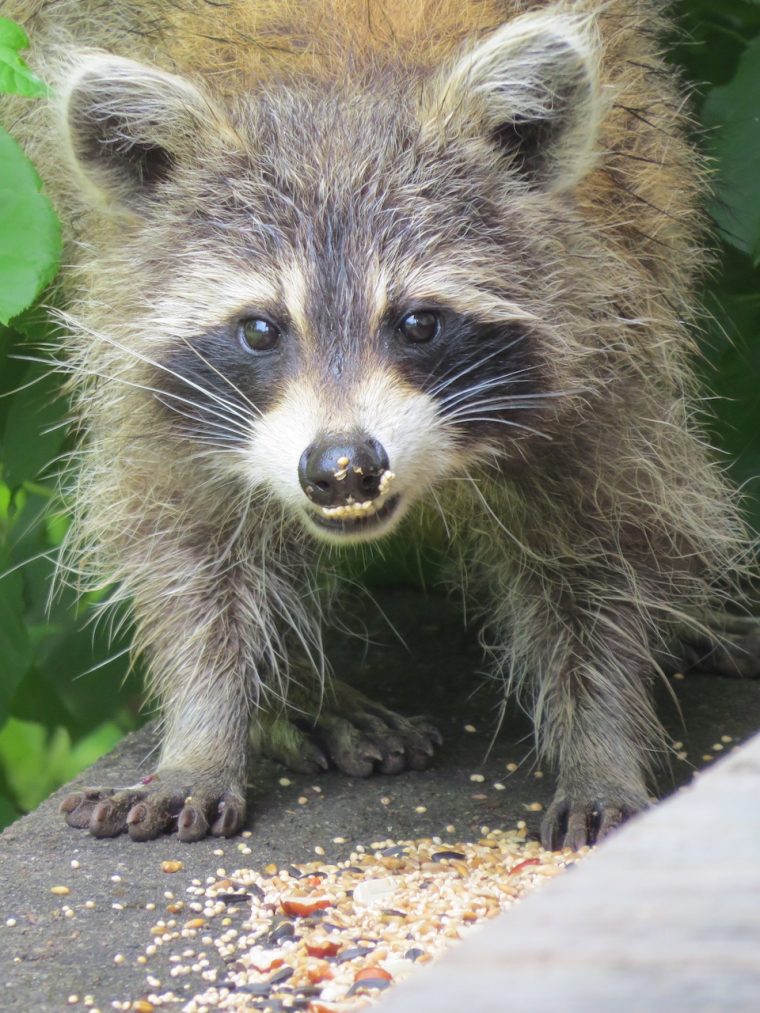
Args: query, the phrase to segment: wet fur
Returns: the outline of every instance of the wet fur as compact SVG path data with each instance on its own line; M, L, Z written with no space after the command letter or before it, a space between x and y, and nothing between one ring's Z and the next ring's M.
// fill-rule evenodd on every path
M202 821L182 810L189 840L206 832L218 800L232 795L241 814L249 712L286 697L293 645L302 659L297 678L324 679L312 542L293 513L300 495L292 480L293 403L307 403L333 428L350 425L360 408L324 397L336 377L367 390L363 411L386 426L382 440L404 446L392 421L413 404L419 488L434 489L405 516L408 539L440 510L457 559L453 579L483 608L485 645L495 668L535 717L538 754L558 770L558 792L543 831L547 843L582 844L647 804L647 777L664 744L649 684L683 624L703 635L706 616L734 598L749 561L750 543L734 499L703 437L691 368L694 285L706 262L698 205L704 189L702 164L687 140L682 88L659 56L662 5L640 0L597 2L243 3L122 3L89 3L23 3L19 13L33 39L32 64L62 84L65 106L12 114L68 222L66 370L86 444L75 492L77 516L66 560L83 585L117 582L115 598L130 602L164 720L161 769L198 773L209 784ZM60 159L60 119L79 70L69 40L185 75L193 87L174 120L171 164L147 148L139 179L123 173L120 153L94 173L81 170L91 153ZM468 94L468 75L491 58L480 46L505 22L525 11L576 18L588 49L583 65L597 81L559 147L492 120L492 106ZM241 305L284 305L301 337L299 362L249 388L227 329ZM384 358L386 313L412 299L445 304L455 316L447 359ZM170 824L176 800L139 831L146 837ZM547 147L553 156L526 182L520 170ZM510 377L499 387L497 365L508 346ZM430 398L443 406L435 417L424 415ZM104 813L108 830L124 824ZM240 443L257 426L258 442Z

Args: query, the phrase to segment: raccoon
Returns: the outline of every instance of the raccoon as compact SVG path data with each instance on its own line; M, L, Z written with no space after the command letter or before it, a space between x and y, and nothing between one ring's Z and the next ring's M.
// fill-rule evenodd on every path
M678 643L695 656L716 646L726 666L757 667L755 625L737 615L725 640L720 619L753 563L750 536L700 426L691 360L696 281L704 266L702 162L687 140L682 88L660 55L662 4L647 0L233 0L223 5L186 0L26 1L15 13L32 36L31 64L56 85L50 108L11 114L61 211L69 242L62 360L84 439L66 567L131 604L136 638L164 717L157 771L129 789L76 792L61 806L70 825L142 841L175 829L183 841L237 833L244 823L248 725L257 743L301 771L334 765L353 775L424 767L441 739L428 723L399 716L325 676L318 567L346 546L379 540L400 527L411 544L438 523L447 533L454 577L482 615L482 640L492 666L534 717L537 755L556 770L557 790L541 829L546 846L575 848L600 839L649 802L649 775L665 740L652 703L651 683Z

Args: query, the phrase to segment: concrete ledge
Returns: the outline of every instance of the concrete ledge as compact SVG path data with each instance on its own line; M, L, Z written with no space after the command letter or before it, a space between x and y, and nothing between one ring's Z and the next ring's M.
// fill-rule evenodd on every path
M502 1013L507 1009L526 1009L538 1013L606 1011L757 1011L760 1007L760 735L702 776L693 787L633 822L583 864L455 947L438 964L403 984L382 1003L382 1013L462 1013Z

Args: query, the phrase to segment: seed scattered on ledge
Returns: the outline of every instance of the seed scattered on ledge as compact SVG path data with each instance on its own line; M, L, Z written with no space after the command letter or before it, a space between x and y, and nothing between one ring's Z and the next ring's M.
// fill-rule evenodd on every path
M524 820L515 831L478 827L482 837L475 842L458 840L452 823L439 835L413 840L378 840L354 847L348 859L322 858L281 867L271 863L262 870L232 869L223 878L196 881L188 887L186 904L205 924L197 953L171 920L158 921L138 963L152 965L157 949L170 959L170 978L196 982L197 995L187 989L180 1000L149 973L143 998L123 1003L121 1009L150 1010L136 1004L144 1000L159 1008L179 1004L185 1013L208 1013L211 1009L239 1013L248 1009L281 1013L289 1009L320 1013L356 1013L377 1002L385 991L440 955L443 950L483 921L512 906L523 894L542 884L588 852L546 853L537 841L528 841ZM223 972L212 967L206 954L214 948L224 965Z

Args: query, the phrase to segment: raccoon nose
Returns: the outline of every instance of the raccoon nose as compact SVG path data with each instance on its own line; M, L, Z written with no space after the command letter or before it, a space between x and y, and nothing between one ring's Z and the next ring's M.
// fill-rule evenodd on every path
M345 504L350 501L363 502L376 498L380 494L382 477L389 467L387 452L377 440L370 438L360 441L349 435L340 434L327 437L310 445L301 457L298 470L300 484L311 501L320 506L335 506Z

